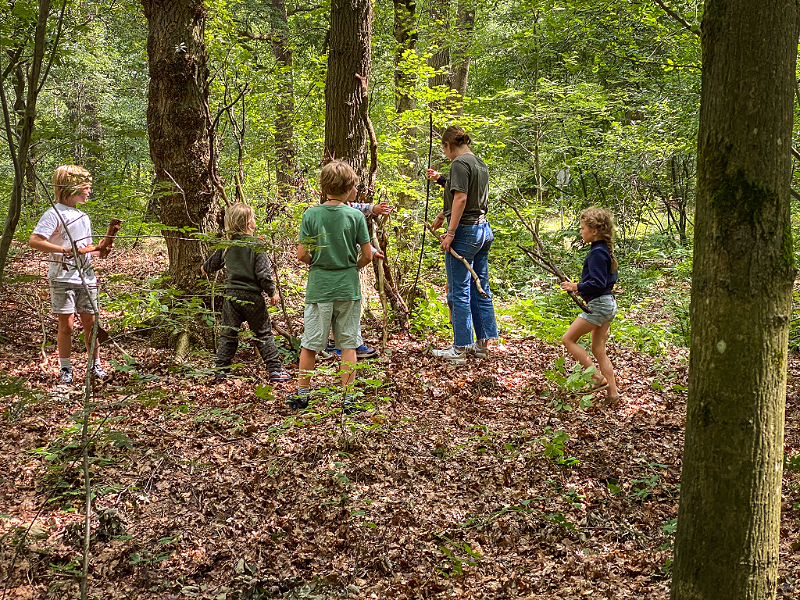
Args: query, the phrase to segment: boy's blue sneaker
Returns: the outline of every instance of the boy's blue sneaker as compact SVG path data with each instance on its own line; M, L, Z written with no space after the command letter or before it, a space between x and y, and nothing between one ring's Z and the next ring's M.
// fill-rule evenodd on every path
M60 371L60 381L62 384L69 385L73 384L73 370L69 367L62 367Z
M356 355L358 360L374 358L379 353L375 349L362 344L360 347L356 348ZM331 348L328 352L334 353L337 357L341 358L341 350L336 348Z
M377 356L378 352L376 349L367 346L362 344L361 346L356 349L357 359L368 359Z

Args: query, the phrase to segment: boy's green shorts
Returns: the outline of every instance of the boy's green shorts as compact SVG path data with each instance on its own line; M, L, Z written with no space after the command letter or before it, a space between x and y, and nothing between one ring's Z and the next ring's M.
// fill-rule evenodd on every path
M340 301L306 304L304 312L304 330L301 347L317 352L325 349L329 332L332 327L336 348L342 349L354 349L359 347L361 300Z

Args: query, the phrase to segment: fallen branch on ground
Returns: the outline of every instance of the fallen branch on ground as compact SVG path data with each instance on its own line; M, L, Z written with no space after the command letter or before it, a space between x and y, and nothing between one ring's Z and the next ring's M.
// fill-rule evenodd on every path
M451 248L450 247L449 253L455 258L461 261L466 267L470 273L477 289L481 296L488 299L488 294L482 287L478 276L470 264L464 258ZM435 238L441 242L442 237L434 230L430 224L426 222L427 228L431 231Z

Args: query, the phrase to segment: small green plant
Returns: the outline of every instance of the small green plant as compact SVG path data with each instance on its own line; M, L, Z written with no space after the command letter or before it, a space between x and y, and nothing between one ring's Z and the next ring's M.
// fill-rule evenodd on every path
M439 535L438 538L444 542L439 548L444 555L447 562L447 566L436 571L446 577L460 577L464 575L464 566L475 566L479 564L483 554L473 550L469 544L465 542L461 544L457 543L445 536Z
M651 461L647 466L649 470L649 474L644 475L631 481L630 496L638 501L644 501L654 496L656 492L659 488L671 495L670 491L666 487L662 485L661 477L657 469L664 469L669 467L665 465Z
M142 549L138 552L131 553L129 563L130 565L137 566L150 567L169 559L173 550L167 547L180 539L180 536L174 536L170 537L163 537L156 541L157 548L153 550L147 549Z
M584 409L592 406L592 393L584 393L589 391L594 382L593 375L598 371L593 366L585 369L577 362L571 373L566 372L565 357L561 356L554 363L554 369L545 370L545 377L556 384L566 393L565 397L556 396L551 403L556 411L573 410L568 398L579 395L578 404L579 408Z
M12 400L5 412L5 415L9 422L13 422L19 419L25 413L27 405L35 403L42 397L41 393L32 391L25 387L24 380L15 377L11 377L4 373L0 373L0 398L11 397Z
M574 466L580 463L579 459L565 456L565 444L569 439L569 434L562 430L552 431L551 427L547 426L544 431L544 436L538 442L544 447L544 456L558 464L569 466Z
M450 321L448 308L446 302L441 302L435 289L428 286L425 290L425 294L413 316L411 326L412 332L419 334L431 332L441 335L447 335L449 331L449 323Z
M247 404L226 408L203 408L199 410L194 422L199 424L203 424L213 429L221 429L240 428L244 423L244 419L237 411L250 406Z

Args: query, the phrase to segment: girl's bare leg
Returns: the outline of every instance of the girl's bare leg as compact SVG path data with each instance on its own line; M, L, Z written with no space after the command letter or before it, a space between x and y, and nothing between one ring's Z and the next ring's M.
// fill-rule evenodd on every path
M599 369L602 375L608 383L607 393L607 397L612 398L617 398L619 394L616 383L612 364L607 355L606 348L606 344L609 332L610 322L607 322L593 331L591 344L592 352L598 363Z
M592 360L587 352L576 342L584 335L595 331L600 328L581 317L576 318L562 337L562 343L569 352L585 369L593 366ZM597 382L602 381L603 374L595 373L592 378Z

